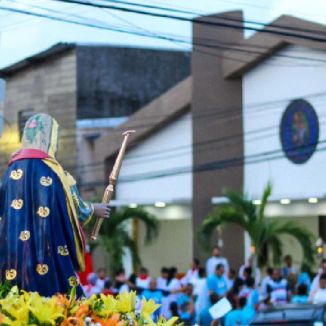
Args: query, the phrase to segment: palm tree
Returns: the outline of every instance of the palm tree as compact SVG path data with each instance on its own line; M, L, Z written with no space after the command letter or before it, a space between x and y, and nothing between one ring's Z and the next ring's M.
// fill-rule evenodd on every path
M314 235L296 221L288 221L286 222L266 217L265 212L266 205L271 194L272 188L270 183L265 188L259 207L253 204L252 200L241 193L230 191L224 192L229 202L213 210L205 219L202 224L198 233L200 241L205 249L208 249L209 240L212 236L214 231L228 224L236 224L249 234L256 255L258 266L262 267L266 265L268 261L268 252L272 253L274 264L280 264L281 259L283 252L283 248L281 240L281 235L289 235L296 239L302 248L304 258L304 262L311 266L314 262Z
M144 240L145 244L149 244L158 236L159 230L159 222L155 216L149 213L142 208L123 208L111 212L110 218L104 221L103 225L100 232L99 242L98 244L102 245L108 253L110 258L109 262L110 262L109 268L112 275L123 267L123 258L126 247L130 251L134 267L135 266L139 265L141 261L137 248L137 244L135 240L128 230L128 221L141 221L145 226L145 235Z

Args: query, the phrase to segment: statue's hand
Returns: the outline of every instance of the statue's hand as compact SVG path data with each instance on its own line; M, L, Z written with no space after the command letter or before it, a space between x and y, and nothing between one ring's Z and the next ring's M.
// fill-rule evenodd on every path
M94 205L93 203L94 211L94 215L97 217L104 218L108 218L110 217L110 213L111 209L110 210L109 204L95 203Z

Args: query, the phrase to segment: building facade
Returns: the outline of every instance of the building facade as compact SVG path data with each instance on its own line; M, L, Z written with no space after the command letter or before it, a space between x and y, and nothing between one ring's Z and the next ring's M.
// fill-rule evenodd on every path
M90 160L92 153L92 146L95 139L125 120L125 118L136 111L173 85L189 75L190 65L190 55L186 52L155 49L120 47L101 45L57 44L51 48L1 70L0 75L6 82L6 92L3 113L5 123L3 135L0 139L1 153L0 171L4 171L9 155L20 147L20 131L24 122L31 115L38 112L44 112L48 113L57 119L61 129L60 149L58 159L69 170L83 183L87 183L87 178L83 181L84 166L94 163ZM89 167L87 172L91 174Z
M197 256L205 258L196 238L198 228L208 213L224 200L223 192L226 188L247 193L257 203L267 182L271 182L273 186L273 196L267 207L267 217L297 221L312 231L316 237L326 240L325 227L326 203L325 199L323 165L325 157L324 148L324 134L326 130L323 121L324 112L326 47L314 35L319 31L322 35L326 30L325 26L287 16L282 16L248 39L244 38L242 27L242 13L237 11L197 18L193 25L193 39L207 39L208 46L203 52L203 46L193 42L191 85L185 80L152 102L153 109L160 102L159 109L165 112L167 118L164 123L154 120L150 130L144 130L137 120L137 114L116 130L118 134L124 129L138 129L140 135L134 137L123 167L115 205L144 205L150 210L156 210L155 201L163 201L159 213L160 217L170 215L189 224L182 228L192 230L182 236L169 220L169 233L161 236L160 243L169 242L174 233L176 251L180 247L180 266L185 266L190 257ZM239 227L231 226L225 229L220 239L215 238L212 243L223 243L223 252L233 267L239 267L250 254L250 239ZM109 134L97 141L95 148L96 156L108 164L107 171L118 150L121 136ZM298 245L292 239L283 237L285 252L293 255L297 264L301 263L302 255ZM240 28L217 27L204 23L228 19L234 21ZM185 98L190 91L190 100L185 107L190 108L174 119L173 114L184 106L185 102L171 101L172 94L175 99ZM178 210L181 195L188 199L182 203L190 213L191 219L184 219L184 210ZM282 32L288 26L306 33L300 36ZM145 264L157 271L160 260L148 259ZM139 111L140 117L147 117L152 113L148 106ZM192 244L185 252L181 247L190 240ZM106 152L100 152L105 144L109 144ZM166 257L164 248L160 248L161 256ZM189 116L191 121L187 126L185 122ZM272 33L277 25L278 33ZM186 191L191 186L192 192Z
M247 193L257 204L265 185L270 181L273 186L272 200L267 207L267 217L295 220L309 228L317 237L326 241L326 206L323 169L325 133L324 114L326 45L313 36L316 31L325 32L326 27L289 16L282 16L249 38L244 39L241 12L235 11L199 18L194 21L193 28L194 45L190 61L189 53L169 51L159 56L157 51L122 49L120 57L117 48L104 50L72 47L40 62L39 58L2 71L2 76L6 77L7 87L4 116L15 127L11 130L5 129L2 148L8 154L19 146L18 114L21 109L52 113L63 125L61 160L67 167L75 166L84 195L101 197L122 141L122 131L136 128L123 164L115 198L111 205L116 207L141 205L161 219L161 232L156 243L149 247L143 246L144 229L139 225L136 235L144 265L155 275L163 265L177 265L182 271L186 270L192 257L206 258L197 240L197 231L207 214L221 202L226 188ZM239 227L231 226L225 229L218 240L216 236L211 243L223 244L223 253L236 269L250 254L250 239ZM298 246L290 239L284 237L286 252L294 255L296 264L301 262L301 253ZM219 27L204 22L232 20L239 28ZM282 25L305 31L302 37L282 33ZM197 39L206 39L208 48L198 44ZM98 257L99 266L105 262ZM276 27L279 33L272 33Z

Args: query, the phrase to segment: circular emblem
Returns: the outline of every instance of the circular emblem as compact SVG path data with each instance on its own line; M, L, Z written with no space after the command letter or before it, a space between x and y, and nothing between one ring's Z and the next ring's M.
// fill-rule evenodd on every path
M311 104L303 99L295 100L290 103L283 114L280 129L280 137L283 151L288 159L295 164L302 164L308 161L313 154L317 146L319 138L319 124L317 115Z

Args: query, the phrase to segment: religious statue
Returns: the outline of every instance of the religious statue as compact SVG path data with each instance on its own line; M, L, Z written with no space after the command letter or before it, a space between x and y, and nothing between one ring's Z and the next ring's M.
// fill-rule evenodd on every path
M24 129L22 140L22 149L13 155L4 174L0 190L0 282L9 281L27 291L36 291L45 296L50 296L56 293L67 293L72 287L76 287L78 296L83 296L83 290L79 284L76 272L84 269L84 255L85 241L81 224L87 223L93 215L101 219L109 217L110 210L108 203L101 203L93 204L84 202L81 198L77 189L75 181L71 175L65 171L55 158L58 141L58 124L53 118L46 114L36 114L28 120Z

